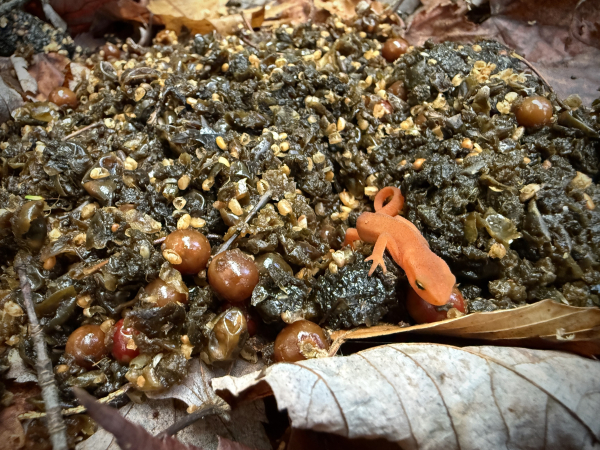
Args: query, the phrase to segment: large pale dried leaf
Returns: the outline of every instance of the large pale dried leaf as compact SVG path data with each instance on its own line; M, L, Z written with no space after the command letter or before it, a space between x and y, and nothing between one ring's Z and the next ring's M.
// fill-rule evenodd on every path
M528 346L569 350L588 355L600 354L600 309L575 307L557 303L551 300L545 300L520 308L480 313L476 313L445 321L407 327L401 327L393 325L380 325L369 328L361 328L349 331L337 331L332 333L332 338L341 340L360 339L402 333L410 333L456 337L481 341L490 341L496 344Z
M205 450L216 449L219 444L218 437L223 436L234 441L241 442L255 449L270 449L262 424L266 419L263 403L247 404L235 409L228 414L232 420L228 421L214 413L231 409L220 397L215 395L210 383L214 377L227 375L228 371L209 367L196 359L190 362L189 374L182 382L166 391L159 393L146 393L150 400L142 404L130 403L120 409L122 416L134 423L140 425L151 434L155 435L187 416L187 411L214 405L208 416L179 432L176 437L185 444L198 446ZM107 430L100 430L90 438L78 445L77 450L118 450L113 437ZM236 376L244 375L262 367L237 360L230 373ZM174 399L180 400L185 403L186 407L175 404Z
M176 398L186 403L189 407L196 408L205 406L207 404L214 403L219 406L220 397L216 396L211 386L211 379L221 377L227 374L234 376L242 376L262 369L263 363L252 364L240 359L235 361L230 371L209 366L195 358L190 363L187 376L178 384L165 391L156 393L151 392L147 393L148 397L154 399L163 399Z
M314 0L314 4L315 8L322 9L327 11L333 15L337 15L344 20L352 19L356 13L355 9L356 5L361 1L359 0Z
M16 109L23 105L23 100L21 96L18 92L7 85L0 76L0 123L4 123L11 118L11 112Z
M226 377L212 381L216 392L231 400L251 399L255 395L274 394L280 411L286 409L293 427L328 432L351 438L383 438L397 443L404 449L493 449L500 448L523 449L589 449L598 447L600 436L600 362L561 352L499 347L458 347L430 344L394 344L371 349L346 357L325 358L290 364L275 364L261 373L247 375L241 378Z
M242 443L258 450L266 450L271 448L261 421L266 421L263 404L259 403L250 403L234 409L231 415L231 421L227 422L217 416L209 416L198 421L179 432L176 436L181 443L198 447L204 450L214 450L218 448L218 440L220 436ZM120 415L129 421L140 426L152 435L156 435L183 418L187 415L186 408L176 405L173 399L168 400L150 400L141 404L131 403L119 409ZM119 450L115 437L108 431L100 429L88 439L77 445L76 450Z

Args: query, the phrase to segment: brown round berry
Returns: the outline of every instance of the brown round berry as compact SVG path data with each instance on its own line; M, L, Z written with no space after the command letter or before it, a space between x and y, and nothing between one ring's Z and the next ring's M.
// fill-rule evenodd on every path
M148 295L155 297L157 306L161 307L171 302L187 303L188 299L186 294L178 292L171 286L166 283L161 279L157 278L146 286L145 290Z
M48 100L58 106L66 105L72 108L77 108L78 102L76 94L68 88L64 87L58 87L53 89L48 96Z
M519 125L527 127L536 127L545 125L551 122L553 114L553 107L551 102L543 96L533 96L525 98L515 111L515 115Z
M404 85L403 81L397 81L390 85L387 89L388 92L405 101L407 100L407 91Z
M175 251L180 256L182 260L181 264L173 265L174 268L178 270L183 274L196 274L205 269L211 254L211 249L210 244L206 237L201 233L193 229L184 229L182 230L177 230L168 235L164 243L164 248Z
M271 266L275 266L280 269L293 275L293 271L289 264L285 260L280 254L276 253L266 253L256 258L255 262L260 274L264 275L268 274L268 271Z
M389 38L384 44L382 50L382 55L388 62L392 62L399 58L408 51L409 43L405 39L398 37L396 38Z
M255 263L250 257L239 250L236 249L223 252L215 256L211 262L208 269L208 281L211 286L221 297L230 302L235 303L244 301L250 297L259 280L259 274L258 269Z
M410 315L418 324L435 322L447 319L448 311L451 308L455 308L459 311L464 314L465 312L464 298L456 286L455 285L451 293L450 298L446 305L436 306L424 301L409 285L406 306Z
M119 59L121 55L121 52L117 46L109 42L107 42L102 48L102 49L104 53L104 57L106 60L111 59Z
M108 351L105 345L105 334L98 325L83 325L75 330L69 337L66 344L65 352L74 357L76 363L81 366L87 369L92 369L93 365L107 355Z
M278 334L274 344L274 357L277 362L294 362L307 359L304 354L312 349L325 350L329 350L329 344L321 327L314 323L307 320L299 320L287 326Z

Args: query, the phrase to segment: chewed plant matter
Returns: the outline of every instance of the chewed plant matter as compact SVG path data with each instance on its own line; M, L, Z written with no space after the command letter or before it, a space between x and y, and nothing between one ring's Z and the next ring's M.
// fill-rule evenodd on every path
M225 38L215 33L185 37L162 31L150 48L116 41L99 52L72 57L89 70L79 83L53 90L47 102L25 103L0 130L0 250L4 256L0 272L0 344L17 348L26 365L34 366L35 357L26 322L15 261L29 258L26 273L53 363L64 407L77 404L70 387L81 386L100 398L128 383L145 392L165 390L185 378L191 358L201 358L206 364L225 365L238 358L269 363L328 356L330 331L386 323L432 322L475 312L513 308L548 298L577 307L600 304L600 191L598 187L600 104L584 107L574 98L561 100L503 45L490 40L471 45L450 42L413 47L403 39L396 19L363 6L351 23L332 17L325 22L246 31ZM395 237L382 246L370 231Z

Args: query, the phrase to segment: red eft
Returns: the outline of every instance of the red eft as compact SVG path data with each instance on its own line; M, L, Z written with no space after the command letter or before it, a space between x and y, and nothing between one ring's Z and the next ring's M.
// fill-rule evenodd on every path
M417 228L408 220L398 215L404 205L404 198L400 190L395 187L385 187L376 196L374 202L375 213L363 212L357 220L357 229L349 228L346 233L344 245L352 244L356 239L375 244L372 255L364 261L373 261L369 274L370 276L380 264L385 274L386 271L383 255L386 247L394 260L406 273L410 284L416 293L424 300L433 305L444 305L449 301L452 290L456 280L445 261L430 250L428 243ZM391 196L391 200L384 206L384 201Z

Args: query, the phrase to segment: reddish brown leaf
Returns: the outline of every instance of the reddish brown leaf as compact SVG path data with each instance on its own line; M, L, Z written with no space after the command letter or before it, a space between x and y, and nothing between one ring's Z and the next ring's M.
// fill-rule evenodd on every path
M45 54L41 53L34 55L33 60L34 64L29 67L28 72L34 77L38 84L38 90L45 100L50 92L55 88L63 85L65 78L65 70L70 60L64 56L57 53L51 53Z
M597 62L600 58L600 10L597 0L552 0L541 2L534 0L490 0L491 17L479 25L470 22L466 15L469 9L464 0L425 0L425 6L415 13L409 26L406 37L414 45L420 45L430 38L439 43L446 40L473 42L480 38L499 40L514 49L536 67L560 96L564 98L573 93L579 94L586 103L591 103L598 95L597 90L600 85L600 73L597 69Z
M23 385L17 385L15 384L10 386L10 390L14 397L11 405L0 410L0 436L1 448L4 450L19 450L23 448L25 443L25 434L22 425L18 418L19 414L21 414L32 409L30 405L27 403L27 399L40 393L39 388L35 385L31 384Z

